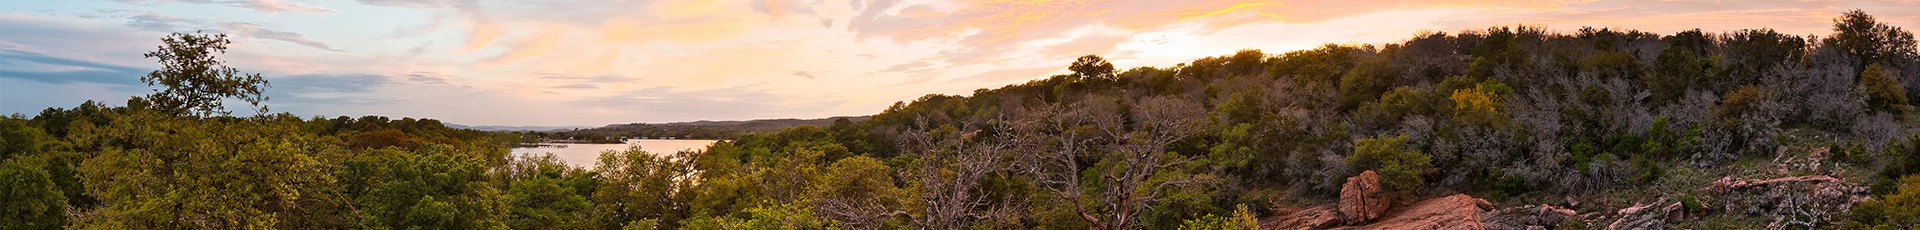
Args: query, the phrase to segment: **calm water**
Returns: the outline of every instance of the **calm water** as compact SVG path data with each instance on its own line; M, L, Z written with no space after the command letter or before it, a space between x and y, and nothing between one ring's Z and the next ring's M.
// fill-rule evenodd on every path
M715 140L670 140L648 139L628 139L625 144L556 144L567 146L563 148L555 146L524 148L512 148L512 153L517 156L531 154L539 154L552 153L559 159L571 166L591 169L601 152L609 150L618 151L624 151L631 145L638 145L649 153L657 155L672 154L682 150L703 150L709 145L715 142Z

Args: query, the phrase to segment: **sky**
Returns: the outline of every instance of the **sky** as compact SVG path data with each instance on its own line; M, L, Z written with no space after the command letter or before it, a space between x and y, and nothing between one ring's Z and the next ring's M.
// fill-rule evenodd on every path
M349 116L428 117L456 124L582 126L647 122L821 117L876 114L891 104L934 93L960 95L1063 73L1076 56L1101 54L1121 69L1143 66L1166 67L1201 57L1225 55L1248 48L1278 53L1329 44L1379 44L1399 42L1425 30L1452 33L1498 26L1531 25L1562 33L1589 27L1632 29L1665 34L1696 28L1712 33L1766 27L1790 34L1829 35L1833 18L1850 9L1861 9L1895 26L1920 28L1920 1L1563 1L1541 0L1488 1L1312 0L741 0L0 0L0 114L33 115L48 107L70 108L90 99L114 106L154 90L138 79L159 66L140 54L153 50L167 34L177 32L226 33L235 42L224 57L230 67L266 76L270 109L302 116Z

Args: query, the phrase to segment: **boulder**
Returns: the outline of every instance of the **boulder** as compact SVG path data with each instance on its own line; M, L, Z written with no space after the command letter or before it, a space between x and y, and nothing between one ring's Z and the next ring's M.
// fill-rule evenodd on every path
M1380 218L1391 206L1391 195L1382 187L1378 174L1370 170L1353 177L1348 178L1341 191L1336 210L1340 221L1347 225L1356 225Z

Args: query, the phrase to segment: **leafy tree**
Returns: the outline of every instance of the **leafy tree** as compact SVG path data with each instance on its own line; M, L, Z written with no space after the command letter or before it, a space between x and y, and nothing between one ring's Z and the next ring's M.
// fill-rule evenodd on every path
M561 162L551 154L537 156L524 156L510 163L509 171L495 171L504 174L520 174L512 176L506 186L506 197L509 210L507 225L514 229L588 229L601 228L606 226L594 226L591 218L592 204L585 195L590 195L594 185L593 175L576 168L572 168Z
M1859 59L1858 67L1873 64L1895 63L1900 60L1910 60L1916 57L1916 43L1912 34L1900 28L1879 22L1872 16L1860 10L1856 9L1845 13L1842 17L1834 19L1834 34L1821 40L1822 44L1829 47L1837 47Z
M1494 124L1504 117L1499 111L1499 105L1497 100L1499 96L1497 92L1500 87L1477 86L1470 89L1455 90L1449 98L1453 105L1453 112L1456 120L1470 124Z
M1424 179L1420 176L1431 167L1431 157L1425 154L1407 147L1407 136L1402 134L1393 136L1379 136L1357 140L1354 146L1354 154L1346 158L1347 163L1363 170L1374 170L1380 174L1382 183L1398 191L1410 192L1424 184Z
M1909 175L1899 179L1898 193L1885 196L1881 199L1864 202L1854 207L1844 228L1861 229L1911 229L1920 226L1920 175Z
M688 215L688 198L683 193L694 185L690 178L696 175L690 161L694 153L690 152L661 156L657 156L635 146L623 151L602 152L593 170L599 184L591 196L601 224L611 224L605 227L610 229L614 225L645 220L657 221L659 227L673 228Z
M505 220L509 213L507 197L491 183L486 173L488 169L482 162L464 157L466 151L443 145L434 145L417 152L410 152L394 149L384 149L368 151L347 160L339 170L335 172L347 195L352 196L359 209L367 215L373 225L395 228L443 227L471 229L499 229L508 227Z
M1868 66L1866 70L1861 73L1860 87L1866 89L1869 107L1877 111L1882 111L1897 114L1903 114L1909 110L1908 99L1904 88L1895 77L1879 64L1873 64Z
M1087 55L1079 58L1068 67L1077 76L1084 79L1089 79L1110 80L1114 78L1115 74L1115 67L1105 59L1096 55Z
M862 229L871 229L878 228L888 220L893 219L893 210L889 207L899 207L905 204L899 198L905 195L901 189L894 185L891 175L893 170L877 159L864 156L858 156L839 160L826 169L821 180L813 190L810 196L813 201L810 205L820 214L849 228Z
M0 160L0 184L6 184L0 187L0 215L7 218L0 218L0 229L59 229L67 224L66 207L66 198L50 178L48 172L42 168L46 163L35 156Z
M268 99L261 90L269 85L258 73L241 75L237 69L229 67L217 56L224 53L231 42L225 34L192 34L174 33L163 39L164 44L154 51L146 53L145 57L159 59L162 68L140 78L150 86L157 85L165 86L165 90L158 90L145 98L157 109L171 114L200 116L225 115L232 113L225 109L222 101L226 98L233 98L245 101L257 108L257 113L265 113L267 108L260 104Z
M299 134L296 127L286 123L269 123L259 119L236 121L205 121L142 112L129 115L115 115L108 129L94 129L82 134L110 144L80 165L80 174L84 176L86 191L99 199L103 205L77 221L81 228L145 229L150 228L273 228L293 226L343 227L352 224L344 212L334 212L346 202L333 191L334 180L316 156L337 150L320 145L308 136Z

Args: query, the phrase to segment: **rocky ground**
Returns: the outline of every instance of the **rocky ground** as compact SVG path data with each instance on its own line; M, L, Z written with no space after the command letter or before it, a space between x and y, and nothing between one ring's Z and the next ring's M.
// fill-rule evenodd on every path
M1867 186L1845 179L1849 174L1823 163L1833 155L1827 148L1808 148L1793 152L1784 147L1772 160L1745 165L1728 166L1716 173L1693 172L1687 176L1667 180L1668 188L1652 188L1641 191L1618 191L1614 193L1639 195L1608 195L1569 197L1559 202L1527 204L1521 203L1500 207L1489 201L1462 194L1455 194L1422 199L1396 199L1395 194L1382 188L1377 174L1371 171L1349 178L1335 203L1303 207L1279 207L1260 222L1263 229L1640 229L1741 227L1772 229L1807 229L1829 223L1854 205L1869 198ZM1719 177L1707 183L1705 177Z

